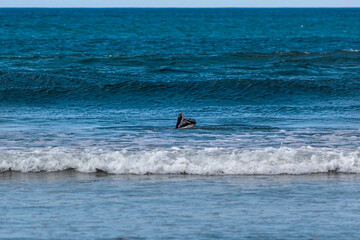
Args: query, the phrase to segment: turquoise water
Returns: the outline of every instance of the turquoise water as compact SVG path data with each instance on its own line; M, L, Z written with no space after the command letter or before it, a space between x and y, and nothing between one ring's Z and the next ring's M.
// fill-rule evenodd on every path
M0 228L0 237L32 238L36 232L43 238L117 238L256 238L354 238L359 218L356 214L360 166L360 9L12 9L0 9L0 152L1 204L4 208ZM180 111L198 122L194 129L179 130L174 128ZM112 216L113 211L125 213L120 217ZM308 224L313 218L317 222Z

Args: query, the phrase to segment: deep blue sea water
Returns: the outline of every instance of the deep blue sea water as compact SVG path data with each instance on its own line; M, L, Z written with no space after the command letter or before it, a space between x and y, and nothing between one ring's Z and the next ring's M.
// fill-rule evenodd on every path
M0 237L33 238L95 238L192 238L196 239L219 238L281 239L292 238L354 238L360 226L359 206L360 140L360 9L0 9L0 208ZM177 115L181 112L197 121L195 129L175 130Z

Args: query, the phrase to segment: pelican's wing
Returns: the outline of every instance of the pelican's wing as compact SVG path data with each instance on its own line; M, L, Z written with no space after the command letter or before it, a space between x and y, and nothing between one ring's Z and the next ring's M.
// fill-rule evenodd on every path
M185 119L180 123L178 127L181 128L183 128L189 126L193 125L192 126L196 124L196 120L192 119L188 118L190 119Z

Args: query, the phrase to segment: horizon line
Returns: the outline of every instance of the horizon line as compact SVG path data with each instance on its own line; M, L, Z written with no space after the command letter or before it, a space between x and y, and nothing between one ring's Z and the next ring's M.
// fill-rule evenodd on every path
M68 7L57 7L59 6L43 7L4 7L0 6L0 9L7 9L11 8L22 9L28 9L33 8L42 9L40 8L47 9L62 9L60 8L67 9L75 8L80 9L132 9L290 9L331 9L356 8L360 8L360 6L354 7L324 7L320 6L308 7L303 6L301 7L280 7L276 6L272 7L78 7L74 6Z

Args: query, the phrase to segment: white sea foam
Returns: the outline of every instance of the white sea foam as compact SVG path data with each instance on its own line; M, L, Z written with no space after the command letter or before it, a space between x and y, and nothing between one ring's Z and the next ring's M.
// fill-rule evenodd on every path
M343 51L352 52L360 52L360 50L356 49L346 49Z
M208 175L237 174L301 174L320 173L332 171L348 173L360 173L360 149L353 151L349 151L333 149L321 149L309 147L293 148L283 147L279 148L269 148L249 150L233 150L217 148L206 148L198 150L188 150L177 148L158 150L131 151L127 150L120 151L100 150L86 150L78 151L54 148L50 149L39 149L30 151L10 150L0 151L0 171L6 171L10 170L23 172L56 171L71 169L81 172L94 172L100 170L115 174L178 174L182 173Z

